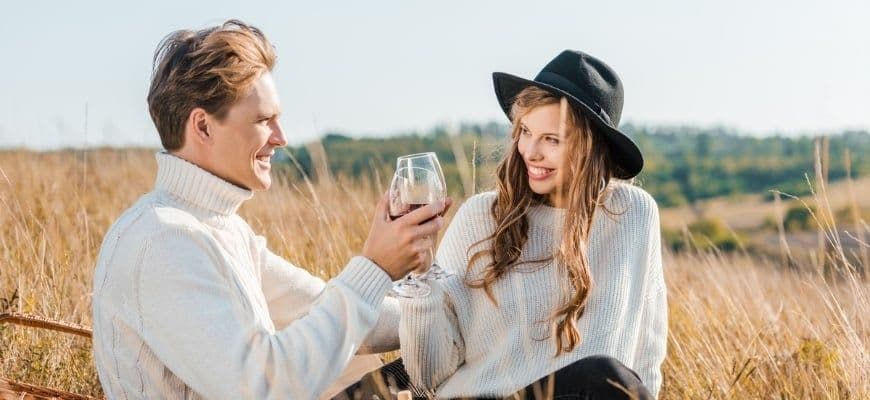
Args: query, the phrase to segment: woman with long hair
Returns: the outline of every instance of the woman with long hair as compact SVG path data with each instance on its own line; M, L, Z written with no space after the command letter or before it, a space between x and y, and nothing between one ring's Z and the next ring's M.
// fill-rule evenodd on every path
M445 233L436 257L440 265L457 271L454 276L430 283L433 292L424 298L402 299L401 356L415 386L432 391L440 398L469 397L502 397L525 391L527 397L606 398L656 398L661 385L660 367L665 357L667 337L667 301L662 269L658 209L651 196L629 181L642 170L643 159L637 146L617 128L622 111L623 87L615 72L601 61L580 51L564 51L544 67L533 81L502 73L493 74L497 99L512 123L510 143L496 170L496 190L471 197L460 208Z

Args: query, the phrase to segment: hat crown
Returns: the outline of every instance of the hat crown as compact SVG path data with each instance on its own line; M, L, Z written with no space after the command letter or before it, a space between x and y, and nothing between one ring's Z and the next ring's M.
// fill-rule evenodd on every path
M622 83L615 71L602 61L588 54L574 50L564 50L541 70L535 78L535 81L542 82L560 89L573 95L592 108L599 108L599 115L606 119L612 127L616 128L621 118L624 99L624 95ZM606 115L601 115L601 110Z
M606 142L610 156L614 163L614 177L628 179L637 175L643 169L643 157L640 150L630 137L617 129L621 119L624 97L622 82L613 69L600 60L580 51L565 50L549 62L539 73L533 81L503 72L494 72L492 76L495 92L500 106L509 119L513 120L512 109L518 95L527 87L535 87L549 92L554 95L563 97L593 124Z

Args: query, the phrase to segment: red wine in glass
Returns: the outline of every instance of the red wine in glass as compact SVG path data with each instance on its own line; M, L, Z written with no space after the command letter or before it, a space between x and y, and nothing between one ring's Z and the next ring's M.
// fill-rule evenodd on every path
M391 222L415 210L428 205L429 204L416 203L414 204L407 204L408 209L393 215L394 214L389 215ZM432 217L420 223L421 225L433 220L436 217ZM436 215L443 217L444 212L441 212Z
M440 190L433 193L435 200L442 200L446 199L446 182L437 155L433 152L427 152L402 156L397 159L397 171L403 168L419 168L434 172L431 178L437 182L433 186L440 187ZM445 269L439 266L433 254L432 260L432 264L428 270L423 274L422 279L428 279L439 280L454 275L451 271ZM433 240L433 248L435 241Z
M406 205L407 209L400 211L396 216L391 213L390 218L391 220L395 220L413 211L422 207L426 206L428 204L423 204L418 203L414 204L408 204Z
M443 187L433 171L427 169L411 167L397 169L391 183L389 195L389 214L392 221L398 218L435 201L441 200L440 195L443 191ZM425 283L418 280L414 273L410 273L403 279L393 286L391 293L395 296L412 298L426 296L431 292L431 288Z

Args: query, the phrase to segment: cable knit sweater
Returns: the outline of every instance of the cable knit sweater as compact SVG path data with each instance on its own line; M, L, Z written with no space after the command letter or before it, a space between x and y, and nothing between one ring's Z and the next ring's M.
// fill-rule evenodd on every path
M391 285L390 277L368 259L354 256L338 276L326 283L268 251L264 238L256 235L235 211L252 193L237 187L184 160L165 153L157 153L158 170L155 190L143 196L117 220L107 233L100 252L94 278L93 313L95 363L106 395L112 399L137 399L154 398L265 399L270 398L317 399L342 377L343 368L352 360L358 366L377 356L353 357L360 349L377 352L398 348L398 303L381 306Z
M666 354L667 332L667 303L661 260L659 217L655 201L643 189L624 183L614 183L605 205L616 215L596 212L588 245L588 254L593 284L585 312L577 323L582 341L572 352L555 357L555 340L550 321L551 312L566 302L567 271L554 263L523 266L507 274L492 286L498 307L488 299L483 289L471 289L464 283L471 245L490 236L495 227L489 210L497 195L491 192L473 196L460 208L444 235L436 257L441 266L455 270L458 274L443 281L431 282L432 294L422 298L402 300L402 320L400 326L401 353L413 382L428 389L436 389L439 398L509 395L545 376L586 356L602 354L614 357L636 372L653 395L657 396L661 383L660 367ZM544 206L534 206L528 214L529 232L520 260L537 260L551 256L561 236L565 210ZM479 278L487 260L477 260L468 272L470 280Z

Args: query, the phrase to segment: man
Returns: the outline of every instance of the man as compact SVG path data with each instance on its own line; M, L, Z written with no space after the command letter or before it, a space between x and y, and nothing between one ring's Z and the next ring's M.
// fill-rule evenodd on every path
M271 72L276 58L270 43L258 29L234 20L200 31L178 31L168 36L158 47L148 99L149 109L165 151L156 155L158 168L155 188L122 214L106 235L100 251L94 279L93 313L95 361L103 388L108 398L313 399L324 395L359 350L381 351L397 349L398 308L394 304L382 313L384 298L393 281L428 263L425 239L440 229L445 204L432 204L393 222L388 219L386 198L381 200L361 256L353 257L338 276L325 283L272 253L235 211L255 192L270 188L270 159L276 149L287 144L278 120L281 110Z

